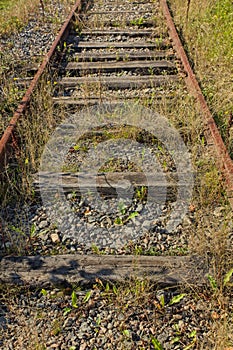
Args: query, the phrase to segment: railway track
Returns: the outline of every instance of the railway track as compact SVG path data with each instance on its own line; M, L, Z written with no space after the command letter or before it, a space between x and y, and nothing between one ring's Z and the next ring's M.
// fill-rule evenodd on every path
M205 349L212 348L216 338L211 333L211 325L215 319L231 323L232 307L224 298L232 275L227 257L232 254L232 202L233 170L232 163L191 68L173 23L166 1L122 0L79 1L74 6L57 37L34 77L16 79L18 87L28 87L24 96L0 141L1 185L6 193L12 192L12 196L24 186L27 190L22 202L6 204L4 194L0 223L0 291L3 296L0 305L0 327L4 327L6 339L0 338L0 344L5 348L106 349ZM228 198L217 180L220 171ZM231 345L231 336L227 335L229 341L215 348ZM209 283L214 290L214 298L208 288ZM17 285L17 292L11 291L12 285ZM12 308L11 294L16 305Z
M136 240L136 247L144 222L148 223L146 236L142 239L148 239L148 230L154 230L154 234L169 232L168 223L171 230L178 226L186 214L190 215L190 203L194 172L190 164L189 153L181 140L167 122L155 113L171 110L177 102L177 95L188 96L190 90L201 107L208 152L213 153L225 178L226 188L231 205L233 167L232 163L213 120L180 42L170 15L166 2L130 1L121 2L114 1L86 1L76 3L47 55L29 86L23 99L4 133L0 142L0 156L3 169L7 166L10 154L17 148L16 142L17 126L31 100L35 89L45 69L49 67L54 85L52 99L54 106L62 106L66 114L72 114L75 118L65 120L47 145L49 152L43 154L40 172L34 178L34 191L40 193L44 205L51 209L51 198L61 196L57 204L62 210L52 209L52 221L61 216L61 221L57 220L62 233L58 229L53 237L53 244L77 225L73 235L79 236L77 244L89 244L89 248L83 250L82 254L89 250L93 239L108 252L112 252L108 247L118 250L118 245ZM182 265L193 266L189 256L184 256L181 261L174 262L169 256L173 239L167 252L167 264L172 267L166 279L158 257L150 257L161 270L156 280L169 285L193 280L204 281L199 275L190 274L191 267L184 270ZM4 271L9 264L9 273L4 273L2 280L23 282L31 280L34 273L33 262L26 259L21 266L21 258L14 258L15 264L11 266L7 257L2 260ZM79 220L73 220L73 226L64 226L62 222L66 221L62 214L63 206L67 200L79 213ZM120 140L126 136L133 138L135 143L125 145L128 151L129 159L118 162L117 158L124 158L119 147ZM96 164L94 159L100 155L92 150L87 161L82 162L90 145L97 148L107 141L107 147L99 149L108 159L100 158L101 162ZM143 166L135 165L136 150L146 157L146 176L142 173ZM93 222L97 223L97 234L104 236L113 235L116 244L104 238L96 241L92 236ZM85 275L91 278L111 276L98 267ZM147 261L141 260L142 270L139 268L139 275L147 274L153 279L153 270L148 274ZM159 171L150 166L154 159L154 148L159 149L161 154L156 153L161 164L157 164ZM90 204L80 204L83 194L98 207L99 211L92 208ZM153 129L156 123L162 125L170 135L163 138L164 131ZM93 196L101 196L107 201L107 207L94 200ZM108 216L104 214L112 200L115 206ZM173 160L170 154L178 144L179 151ZM77 228L84 224L87 231L80 234ZM89 129L84 130L81 121L89 122ZM70 269L77 275L77 266L83 265L78 263ZM124 255L118 261L114 266L124 264ZM63 155L62 164L57 154L60 150ZM118 114L113 121L109 118L109 114ZM119 197L126 203L120 209ZM115 145L110 142L115 139L118 148L113 152ZM160 212L155 221L153 210ZM97 125L103 116L105 124ZM12 270L17 271L17 276L12 278ZM69 128L75 129L75 134L68 132ZM61 150L69 147L65 156ZM209 270L203 265L202 274ZM77 142L77 129L81 136ZM126 231L121 228L130 224ZM145 208L150 200L149 210ZM64 142L64 134L69 140ZM149 148L149 153L145 152L145 147ZM166 265L162 256L162 265ZM174 137L174 142L167 140ZM42 276L39 280L45 282ZM132 264L135 259L131 256ZM166 249L160 244L162 250ZM31 276L29 280L25 276Z

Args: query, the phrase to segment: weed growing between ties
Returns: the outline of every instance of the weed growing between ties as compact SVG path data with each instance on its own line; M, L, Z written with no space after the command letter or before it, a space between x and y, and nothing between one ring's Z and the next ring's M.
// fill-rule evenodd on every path
M9 316L18 320L17 324L8 325L4 333L4 342L12 338L12 332L13 326L16 332L20 332L21 336L14 338L14 345L17 350L23 345L25 349L45 349L50 344L56 344L64 341L64 333L68 335L74 331L79 335L73 344L69 341L70 349L75 349L83 332L85 333L85 342L91 342L93 349L99 348L102 344L107 342L109 349L134 349L136 345L138 349L174 349L178 347L184 349L225 349L232 345L231 320L230 310L225 306L225 300L218 293L219 287L213 277L209 276L209 288L193 287L173 288L169 287L161 289L145 279L130 279L122 283L103 282L97 278L95 282L85 287L78 285L71 285L61 288L54 288L30 289L26 287L4 288L0 285L0 291L3 296L2 300ZM222 285L227 291L232 270L225 277ZM215 330L215 337L212 337L212 324L215 319L220 328ZM29 307L35 298L39 300L38 307ZM20 312L23 304L25 312ZM219 322L224 319L223 325ZM53 308L55 302L57 308Z
M194 288L192 298L187 308L195 310L195 301L201 301L204 305L201 313L207 313L212 330L208 328L205 335L209 348L218 350L233 346L232 314L232 305L230 300L232 296L232 249L228 242L228 237L232 230L231 221L231 213L226 203L221 178L214 164L211 160L212 154L206 147L200 115L191 97L185 94L179 97L174 93L174 104L162 99L162 103L156 105L155 99L144 98L145 105L155 105L163 115L169 116L171 121L180 131L193 156L194 169L197 173L196 182L196 191L189 211L195 211L195 218L193 228L190 234L189 251L193 253L204 255L209 261L213 271L208 277L209 285L204 292ZM12 299L8 297L9 310L13 313L15 318L22 317L20 329L21 335L25 333L29 344L25 345L24 338L17 339L19 347L23 346L28 349L46 349L46 337L48 333L58 339L62 331L66 331L64 325L64 316L68 315L82 317L97 305L99 300L105 300L105 306L113 305L122 319L118 326L120 340L126 349L133 348L133 340L129 324L132 319L139 318L142 323L142 331L144 319L148 317L156 322L161 318L163 326L174 312L174 305L181 306L187 299L186 291L182 290L168 300L162 295L155 295L148 283L136 281L120 286L103 285L99 280L96 285L80 296L78 288L73 289L68 299L58 301L60 309L56 318L52 316L49 328L41 332L37 331L38 319L47 319L47 310L40 310L31 308L30 312L37 311L30 317L31 322L28 327L28 318L17 308L18 302L12 303ZM7 168L6 173L10 186L5 195L5 199L10 198L16 200L21 196L25 199L31 197L30 174L37 169L39 157L45 144L57 122L66 117L64 109L53 107L51 95L54 85L50 80L45 77L39 86L25 116L21 121L17 130L17 134L21 140L13 167ZM199 339L199 330L194 328L186 329L179 326L178 322L172 321L174 326L171 340L170 347L177 345L181 348L187 348L207 349ZM152 346L156 349L162 349L164 345L162 340L157 337L156 329L152 323L149 333L145 335L144 347ZM96 316L95 323L97 338L101 338L101 328L103 320ZM15 242L19 252L24 249L22 241ZM43 289L44 298L50 298L50 293ZM23 237L24 233L19 227L15 227L19 232L19 237ZM149 311L153 307L153 318ZM33 226L30 231L33 237ZM194 2L191 2L191 11ZM109 168L113 165L107 164ZM214 99L209 102L214 103Z
M193 212L193 224L189 230L189 253L199 255L205 258L212 270L212 274L209 277L209 288L202 295L222 310L218 313L212 313L213 327L209 334L212 344L213 349L222 349L232 344L232 305L230 301L232 297L232 268L233 264L232 255L232 221L233 217L231 209L228 205L224 188L224 181L216 167L214 160L215 156L212 149L206 143L203 131L204 127L202 120L201 113L195 102L195 99L185 92L178 89L179 93L174 93L173 99L168 104L165 99L164 102L157 104L155 99L154 108L162 114L168 116L171 121L180 131L192 155L195 178L195 185L192 202L190 205L190 211Z

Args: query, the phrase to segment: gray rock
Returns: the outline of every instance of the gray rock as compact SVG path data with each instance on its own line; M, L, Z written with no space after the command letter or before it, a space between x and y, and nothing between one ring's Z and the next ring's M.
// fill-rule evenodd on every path
M47 220L42 220L38 225L39 229L43 229L49 225Z
M0 316L0 328L1 328L5 329L7 324L7 320L6 317L2 316Z

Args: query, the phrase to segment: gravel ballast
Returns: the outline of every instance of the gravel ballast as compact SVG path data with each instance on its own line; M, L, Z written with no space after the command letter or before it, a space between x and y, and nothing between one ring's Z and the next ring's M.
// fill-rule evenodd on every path
M49 287L33 288L26 286L10 286L0 285L0 348L7 350L54 350L88 350L115 349L200 350L230 350L233 345L232 329L233 315L232 293L228 284L222 290L212 275L208 277L206 287L188 286L170 288L151 284L145 280L133 280L117 285L96 280L95 284L85 285L54 285L53 290ZM0 256L14 255L99 254L177 255L193 254L192 246L200 249L210 261L212 257L210 251L218 231L225 232L223 243L227 252L232 252L232 215L223 203L218 203L209 216L200 212L191 201L181 222L171 232L165 227L175 202L166 202L160 206L146 206L142 200L131 200L126 217L125 208L119 209L119 202L113 199L99 203L94 198L91 204L74 193L67 193L65 199L73 212L65 217L61 215L52 221L44 203L36 196L31 201L0 209L1 220L0 243ZM12 60L16 60L16 71L11 74L11 80L23 72L21 68L32 58L37 65L55 37L58 27L53 20L55 12L61 23L68 12L62 1L56 2L52 1L45 6L45 17L40 14L39 21L32 18L21 32L7 38L0 38L0 48L4 47ZM68 168L83 160L83 153L77 149L67 154ZM130 15L130 20L136 17L140 19L137 5L128 0L125 5L121 3L117 8L123 11L131 5L135 13ZM174 170L169 158L162 149L158 157L165 165L167 172ZM100 6L91 10L113 10L110 4L102 1ZM135 97L136 93L120 91L114 94L121 97ZM122 171L127 170L129 163L121 159L118 165ZM121 212L120 221L111 212L117 208ZM157 90L150 88L142 92L146 96ZM205 232L203 241L199 236L201 228ZM143 8L149 10L149 3L144 3ZM66 229L60 230L60 226L64 227L64 220L67 225ZM82 97L82 89L75 94ZM107 41L106 36L97 40ZM116 149L116 158L120 150ZM60 204L60 213L64 209ZM156 209L160 213L155 217ZM111 90L106 93L111 97ZM114 15L110 15L110 19L114 19Z
M213 336L214 322L224 320L230 322L229 315L220 309L208 293L196 292L192 294L177 290L151 289L146 282L131 282L119 287L115 286L103 285L97 281L96 285L84 291L78 290L70 296L71 292L68 287L62 292L56 288L50 292L45 289L32 292L27 291L6 297L1 308L0 326L4 335L1 340L2 349L86 349L186 349L213 349L215 340Z

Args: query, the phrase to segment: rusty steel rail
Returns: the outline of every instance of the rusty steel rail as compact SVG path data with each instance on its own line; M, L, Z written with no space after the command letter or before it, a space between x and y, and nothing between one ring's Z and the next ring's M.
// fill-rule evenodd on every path
M212 144L214 147L218 166L224 177L226 185L226 190L232 209L233 207L233 162L229 155L226 147L224 143L207 104L200 88L199 84L191 67L176 29L166 0L160 0L161 8L167 23L171 38L177 53L181 60L184 68L187 74L186 83L199 103L201 108L204 121L206 127L205 134L208 144ZM47 66L59 43L66 38L70 26L71 20L78 9L81 9L81 0L77 0L51 47L40 66L24 96L18 106L0 141L0 165L3 164L5 154L6 154L7 145L12 141L14 141L13 133L15 129L18 120L25 110L30 100L32 94L37 84L39 79Z
M186 82L187 85L193 94L196 98L200 105L205 125L206 125L205 136L208 144L213 144L216 155L217 160L217 164L220 170L224 177L226 186L226 190L230 204L233 210L233 162L229 155L229 154L225 145L212 115L200 88L199 84L191 67L188 59L178 34L175 26L166 0L160 0L161 7L168 26L169 32L177 53L181 59L184 69L187 73Z
M71 20L74 16L75 12L78 10L81 5L81 0L78 0L72 8L70 13L65 21L53 43L49 51L45 56L39 68L30 84L30 85L18 106L13 116L4 132L3 136L0 140L0 165L2 165L4 158L6 149L9 144L13 138L13 133L15 129L17 122L20 117L24 112L30 100L32 94L37 84L47 65L54 53L59 43L67 36Z

